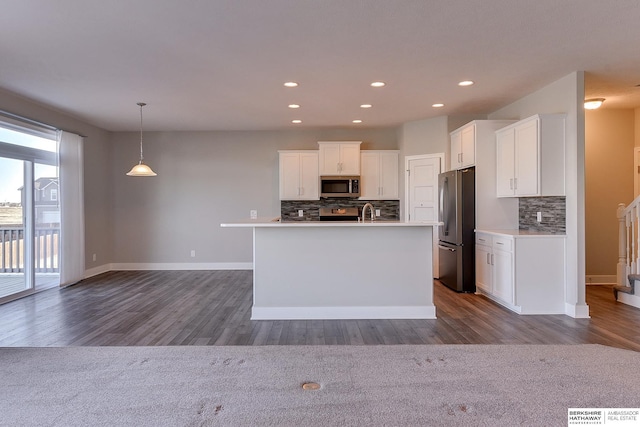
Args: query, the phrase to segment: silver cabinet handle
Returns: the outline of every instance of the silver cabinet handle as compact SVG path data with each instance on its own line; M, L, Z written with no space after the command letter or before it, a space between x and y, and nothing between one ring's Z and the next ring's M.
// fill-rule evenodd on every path
M490 256L492 254L488 253L487 254L487 264L490 265L491 265Z
M494 254L491 254L491 265L494 265Z

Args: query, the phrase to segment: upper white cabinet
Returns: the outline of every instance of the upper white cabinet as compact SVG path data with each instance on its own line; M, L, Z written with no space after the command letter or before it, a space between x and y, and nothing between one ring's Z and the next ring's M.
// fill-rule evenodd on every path
M280 200L319 200L318 151L292 151L284 150L279 152L279 188Z
M360 186L361 194L360 198L368 200L399 199L398 178L398 172L399 152L394 150L367 150L361 152L361 173Z
M319 171L320 175L351 175L355 176L360 175L360 141L332 141L330 142L318 142L319 146Z
M476 138L476 126L475 122L471 122L450 133L450 139L451 144L450 155L451 170L464 168L476 165L475 164Z
M565 141L565 116L561 114L539 114L520 121L496 131L496 181L498 197L553 196L565 196L565 169L564 165Z

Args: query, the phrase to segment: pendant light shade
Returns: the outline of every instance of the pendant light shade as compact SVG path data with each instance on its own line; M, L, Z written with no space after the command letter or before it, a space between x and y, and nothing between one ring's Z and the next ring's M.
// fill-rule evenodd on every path
M125 175L132 176L155 176L157 175L148 165L144 164L143 151L143 141L142 143L143 129L142 125L143 123L142 109L146 104L141 102L136 104L140 107L140 156L139 163L133 166L133 168Z

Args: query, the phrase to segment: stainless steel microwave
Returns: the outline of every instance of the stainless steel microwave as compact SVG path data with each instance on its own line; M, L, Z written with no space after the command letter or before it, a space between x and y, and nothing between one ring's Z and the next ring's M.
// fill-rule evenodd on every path
M355 198L360 197L360 176L320 176L320 196L324 198L335 197L348 197Z

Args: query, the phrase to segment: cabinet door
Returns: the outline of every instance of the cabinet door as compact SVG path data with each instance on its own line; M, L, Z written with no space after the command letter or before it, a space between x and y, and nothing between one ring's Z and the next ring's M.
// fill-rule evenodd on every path
M493 288L493 295L507 303L513 304L514 289L513 262L513 254L510 252L499 250L494 250L493 255L493 271L494 275Z
M450 142L450 169L453 170L461 168L462 162L462 138L461 131L451 133Z
M515 141L516 145L515 150L516 155L515 158L516 195L521 196L534 196L540 194L539 187L539 155L538 120L532 120L524 124L515 128Z
M513 129L509 129L504 131L496 133L496 151L497 155L496 164L496 173L497 197L510 197L515 195L514 183L515 171L515 133Z
M318 162L318 153L300 153L300 176L299 180L300 184L300 190L299 199L310 200L319 200L319 185Z
M464 128L461 132L461 158L460 165L462 168L472 166L475 164L475 126L471 125Z
M360 181L361 199L374 199L378 198L380 185L379 174L379 164L380 156L376 153L368 153L364 150L361 154L361 177Z
M300 154L296 153L280 153L279 158L279 177L280 199L283 200L287 200L298 199L300 191Z
M398 162L399 160L398 153L392 152L394 153L380 153L379 171L379 187L380 185L379 195L381 199L396 199L399 197L398 178Z
M480 245L476 245L475 257L476 277L476 287L480 290L487 293L493 293L492 284L491 250L488 246Z
M320 165L319 169L320 171L320 175L340 175L340 144L330 144L324 143L320 145L319 153L320 157L319 159Z
M360 144L340 144L340 160L339 173L342 175L356 175L356 176L361 174L360 167Z

